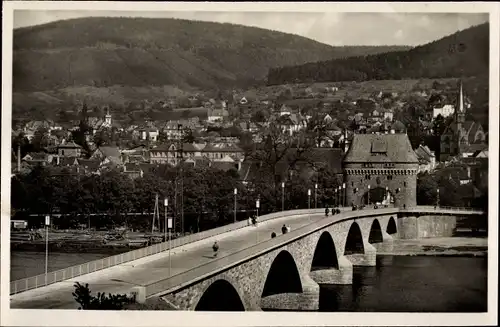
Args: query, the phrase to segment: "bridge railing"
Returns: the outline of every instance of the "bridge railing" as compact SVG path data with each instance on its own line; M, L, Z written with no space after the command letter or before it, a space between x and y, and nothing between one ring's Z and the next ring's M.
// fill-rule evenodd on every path
M416 211L424 209L429 210L437 210L435 211L444 210L458 211L477 212L483 212L483 210L478 208L466 207L461 207L441 206L418 206L416 207L404 209L402 210L407 210Z
M167 241L131 251L78 265L69 267L55 271L42 274L10 282L10 295L38 288L101 270L119 265L166 251L169 249L169 242ZM170 241L171 249L213 237L225 233L237 230L249 226L246 220L213 229L178 238ZM260 216L258 221L261 222L288 216L323 213L324 209L303 209L297 210L282 211Z

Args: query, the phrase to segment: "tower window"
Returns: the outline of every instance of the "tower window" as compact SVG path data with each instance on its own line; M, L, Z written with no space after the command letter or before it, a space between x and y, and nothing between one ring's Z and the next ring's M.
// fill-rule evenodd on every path
M393 176L392 175L388 175L387 178L387 180L392 180L393 178Z
M405 181L404 184L405 188L407 185L407 183Z

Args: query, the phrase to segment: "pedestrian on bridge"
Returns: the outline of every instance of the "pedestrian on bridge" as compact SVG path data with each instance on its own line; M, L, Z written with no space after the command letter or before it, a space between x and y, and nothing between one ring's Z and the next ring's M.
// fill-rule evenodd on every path
M327 218L329 214L329 210L328 206L326 206L325 211L325 215Z
M214 252L214 257L217 257L218 251L219 250L219 246L217 242L218 241L215 241L212 247Z

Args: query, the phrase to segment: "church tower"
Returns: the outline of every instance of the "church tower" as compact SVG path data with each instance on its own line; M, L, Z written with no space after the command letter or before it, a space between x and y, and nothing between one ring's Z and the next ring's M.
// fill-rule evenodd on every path
M462 128L465 122L465 110L464 101L463 88L462 81L460 81L459 92L459 97L457 103L457 108L455 112L456 129L457 149L457 154L460 155L461 153L460 144L462 137Z
M107 114L105 116L105 123L107 126L111 126L112 124L112 117L110 113L109 112L109 107L107 110Z

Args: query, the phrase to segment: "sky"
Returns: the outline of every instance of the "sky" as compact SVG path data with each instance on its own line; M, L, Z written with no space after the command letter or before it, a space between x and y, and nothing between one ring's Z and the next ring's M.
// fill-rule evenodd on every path
M183 11L130 12L124 11L92 11L74 10L70 11L48 10L14 10L14 28L37 25L59 20L84 17L114 17L121 16L132 17L175 18L237 24L257 27L295 34L310 38L320 42L332 45L408 45L413 46L425 44L456 32L488 21L488 14L476 13L344 13L334 12L318 13L296 12L247 12Z

